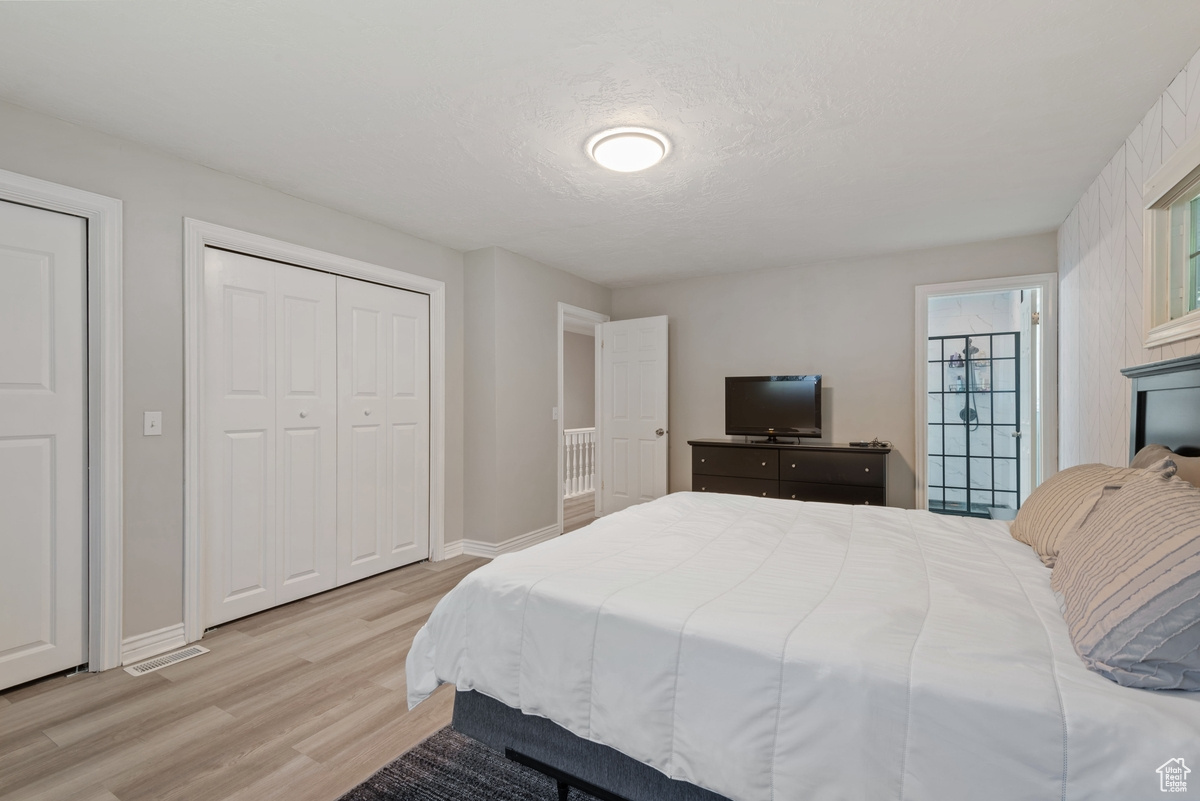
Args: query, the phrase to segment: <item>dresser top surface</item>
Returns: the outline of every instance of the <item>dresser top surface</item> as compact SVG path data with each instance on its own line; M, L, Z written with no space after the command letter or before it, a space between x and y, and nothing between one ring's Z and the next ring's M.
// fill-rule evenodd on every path
M844 452L886 454L891 452L891 447L853 446L843 443L807 443L803 444L783 443L769 443L764 441L752 442L737 441L728 439L696 439L687 441L689 445L741 448L764 448L788 451L805 450L829 452Z

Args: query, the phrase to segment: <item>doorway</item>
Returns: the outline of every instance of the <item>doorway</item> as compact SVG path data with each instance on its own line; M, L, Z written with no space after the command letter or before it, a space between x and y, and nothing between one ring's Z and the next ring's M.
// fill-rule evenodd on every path
M609 320L609 316L560 302L558 306L559 325L558 404L558 487L559 506L558 528L560 532L567 532L588 524L600 514L598 495L599 455L596 437L596 417L599 381L599 361L597 357L596 326Z
M428 323L413 327L399 317L368 309L360 317L359 344L367 343L366 332L373 332L370 341L383 344L364 363L374 364L378 374L413 376L412 382L390 387L388 404L407 402L414 394L421 394L428 419L418 427L427 430L428 444L415 449L427 453L427 483L403 482L422 500L404 507L427 510L427 517L416 528L428 531L428 556L432 562L444 559L445 481L445 413L446 409L445 284L441 281L371 264L192 219L185 219L185 399L184 634L187 643L201 639L205 626L204 595L207 588L203 546L208 506L205 399L209 390L206 366L206 252L225 251L265 262L280 263L341 279L351 279L426 296ZM345 472L394 469L368 441L377 422L386 419L391 438L412 443L413 427L380 406L361 405L370 387L360 387L350 408L361 422L355 427L364 447L346 452L362 457ZM416 351L427 352L427 360L419 363L400 356L405 350L388 351L386 342L413 344L416 330L428 330L428 339ZM306 400L304 406L292 409L297 420L314 409ZM374 498L370 509L379 510L384 505ZM395 551L402 543L393 539L388 550ZM312 335L318 330L311 327L301 329ZM362 558L350 558L353 562L366 564ZM352 338L337 336L339 344ZM275 362L264 357L263 366ZM364 492L352 500L364 500ZM339 359L339 366L351 362Z
M0 323L0 471L4 476L0 505L6 512L0 523L0 610L0 688L83 665L95 672L121 664L121 326L121 204L119 200L0 170L0 203L5 229L0 236Z
M917 507L942 514L1011 519L1034 488L1057 467L1056 449L1055 275L1021 277L917 287Z
M203 443L205 627L214 626L428 557L429 535L429 295L219 249L207 248L204 254L204 374Z

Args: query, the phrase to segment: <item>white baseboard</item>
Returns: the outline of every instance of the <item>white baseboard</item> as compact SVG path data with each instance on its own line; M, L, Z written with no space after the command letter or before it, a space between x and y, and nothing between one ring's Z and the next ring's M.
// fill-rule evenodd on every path
M443 560L450 559L464 554L464 540L451 541L443 545Z
M181 623L124 639L122 643L121 661L123 665L139 662L187 645L184 626L182 622Z
M507 553L518 551L557 536L561 533L557 523L549 526L511 538L501 543L497 544L465 539L461 541L462 553L466 555L492 558Z

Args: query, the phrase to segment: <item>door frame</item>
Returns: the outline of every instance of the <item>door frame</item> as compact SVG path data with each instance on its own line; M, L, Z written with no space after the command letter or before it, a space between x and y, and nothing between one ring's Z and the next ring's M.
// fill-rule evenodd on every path
M430 561L444 560L446 380L446 289L443 281L365 262L202 221L184 217L185 408L184 412L185 474L184 511L184 630L186 642L200 640L204 631L202 595L204 585L201 545L203 526L203 466L204 416L203 412L204 316L204 248L213 247L429 295L430 321L430 420L429 441L430 475L429 491Z
M1031 489L1035 489L1038 483L1058 471L1058 395L1057 368L1058 340L1057 273L1037 274L916 286L915 294L915 345L914 349L915 439L914 471L917 509L926 509L928 501L927 469L928 465L928 389L927 385L928 337L928 302L930 298L1017 290L1036 287L1042 290L1044 300L1039 330L1041 337L1041 358L1038 380L1041 390L1041 426L1037 433L1041 455L1036 481L1031 480Z
M589 327L595 340L595 325L611 320L609 315L574 306L560 301L558 305L558 345L557 434L558 440L557 449L557 530L560 535L563 531L564 517L563 476L565 467L564 420L565 382L564 351L564 334L567 330L582 334ZM595 390L594 408L598 409L601 390L600 380L599 343L597 339L594 356ZM594 495L594 513L598 518L602 512L598 487ZM599 414L596 418L597 438L599 443ZM599 453L597 448L596 463L599 471Z
M88 486L87 493L87 601L88 671L97 672L121 665L123 554L123 395L122 204L120 200L0 169L0 200L80 217L86 221L87 357Z

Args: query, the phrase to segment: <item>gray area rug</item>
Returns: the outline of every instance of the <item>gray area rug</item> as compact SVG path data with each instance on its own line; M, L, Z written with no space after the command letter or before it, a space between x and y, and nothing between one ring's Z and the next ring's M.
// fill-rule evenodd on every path
M552 779L507 759L501 754L447 726L383 768L370 778L342 797L339 801L463 801L481 799L489 801L558 801L557 785ZM573 788L570 792L570 801L597 801L591 796Z

